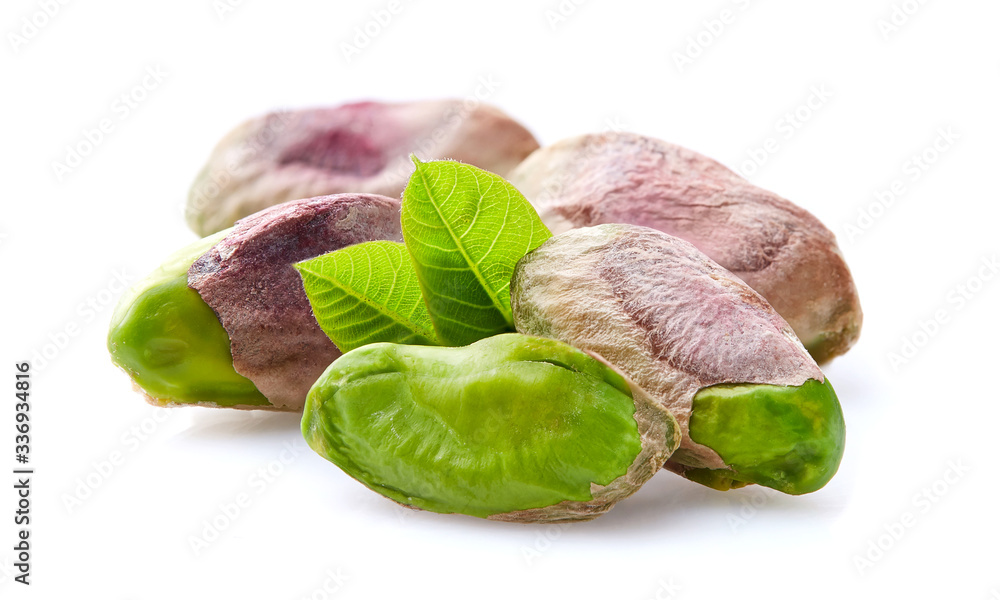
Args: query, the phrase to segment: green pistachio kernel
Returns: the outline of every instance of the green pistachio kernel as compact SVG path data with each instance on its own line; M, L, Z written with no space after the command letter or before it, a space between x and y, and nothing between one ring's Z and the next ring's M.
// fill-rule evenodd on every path
M227 234L228 230L193 243L173 255L152 274L132 287L119 302L112 317L107 343L113 362L128 373L136 385L143 390L151 402L162 405L183 404L201 404L230 407L237 406L265 407L271 405L251 381L234 371L229 337L214 312L187 283L188 270L193 262Z
M673 417L640 391L635 392L621 375L598 360L561 342L505 333L460 348L373 344L351 351L333 363L310 390L302 423L302 433L312 448L366 486L402 504L431 511L515 521L581 520L596 517L648 480L680 442L679 429Z
M826 484L837 471L844 451L845 427L843 416L837 397L828 380L822 383L812 378L800 386L783 386L748 384L723 384L702 388L694 397L690 421L690 435L692 440L715 450L731 470L695 469L684 474L689 478L718 489L739 487L741 482L759 484L790 494L804 494L818 490Z

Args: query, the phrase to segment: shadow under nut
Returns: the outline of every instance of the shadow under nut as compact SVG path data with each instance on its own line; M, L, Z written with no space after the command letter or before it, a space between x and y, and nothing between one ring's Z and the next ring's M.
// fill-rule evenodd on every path
M530 200L553 233L607 223L624 223L649 227L684 239L743 280L764 297L791 326L813 356L821 363L847 351L858 338L863 317L855 285L832 232L807 211L772 193L755 186L716 161L673 144L630 133L604 133L567 139L533 153L511 175L511 182Z
M481 103L469 108L463 100L437 100L403 103L362 102L334 107L270 113L241 124L221 140L194 182L188 197L186 216L189 227L203 236L231 226L239 219L284 201L340 193L370 193L399 198L413 167L408 155L415 152L421 159L453 158L504 176L539 146L529 130L496 108Z

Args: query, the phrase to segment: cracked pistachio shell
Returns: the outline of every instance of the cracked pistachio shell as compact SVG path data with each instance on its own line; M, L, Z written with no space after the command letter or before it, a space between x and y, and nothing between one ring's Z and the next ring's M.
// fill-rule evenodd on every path
M665 467L701 483L724 490L754 482L796 495L820 488L835 474L843 452L844 426L840 406L825 377L787 324L758 293L685 241L647 227L615 224L569 230L552 238L519 261L512 280L512 308L518 332L558 339L602 356L675 415L682 429L682 443Z
M773 193L757 187L718 162L697 153L663 141L626 132L585 135L567 139L534 152L509 176L512 183L530 200L554 235L572 228L611 223L624 223L650 227L686 240L755 289L788 322L814 358L822 363L846 352L857 340L863 318L855 285L832 232L810 213Z
M648 480L680 442L677 423L668 412L601 360L558 341L503 333L461 348L430 347L377 343L351 351L332 364L310 390L302 423L303 435L313 449L369 488L405 506L443 513L458 513L504 521L537 522L586 520L601 515Z
M331 107L269 113L241 124L219 142L191 187L185 215L191 229L203 236L233 225L239 219L284 201L340 193L370 193L399 198L414 167L408 156L412 153L425 160L448 158L468 163L504 176L539 145L529 131L497 108L481 103L470 106L465 100L448 99L399 103L363 102Z

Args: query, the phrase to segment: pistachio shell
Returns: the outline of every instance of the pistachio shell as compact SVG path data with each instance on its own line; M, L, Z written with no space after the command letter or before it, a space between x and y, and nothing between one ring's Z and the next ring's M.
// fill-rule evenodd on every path
M340 353L316 323L294 263L364 241L400 238L399 201L376 195L346 194L295 201L264 211L240 222L236 227L195 242L169 258L159 269L128 291L117 306L109 328L108 346L113 362L125 370L151 403L165 405L190 405L281 410L301 410L310 385Z
M217 314L231 341L233 364L237 372L250 379L275 407L286 410L301 410L311 383L341 354L316 322L299 275L293 267L294 263L361 242L387 239L401 242L399 200L370 194L342 194L292 201L266 210L240 221L233 230L193 263L188 273L188 283Z
M735 468L714 449L691 438L689 431L695 397L703 389L722 384L760 384L772 386L801 386L811 379L823 383L825 377L784 320L754 290L685 241L646 227L616 224L570 230L549 240L519 261L512 282L512 304L516 328L522 333L555 338L601 355L675 415L683 433L682 444L666 466L683 474L691 469L692 479L715 482L714 487L733 487L747 480L767 484L763 478ZM824 456L826 482L835 472L843 447L836 443L837 428L835 423L822 435L829 435L834 459ZM774 419L756 426L785 427L787 423ZM843 421L838 409L823 418ZM726 471L707 478L705 470ZM813 456L801 460L821 460Z
M810 213L773 193L755 186L719 163L700 154L660 140L627 132L586 135L567 139L534 152L509 176L512 183L530 200L553 233L607 223L623 223L650 227L686 240L741 279L768 300L775 310L788 322L816 360L824 362L847 351L857 340L863 318L855 285L832 232Z
M221 140L193 184L188 199L186 217L191 228L202 236L233 225L240 218L288 200L340 193L370 193L399 198L414 167L408 157L412 153L423 159L453 158L504 175L539 146L529 131L498 109L482 103L471 105L463 100L440 100L402 103L363 102L333 107L270 113L241 124Z

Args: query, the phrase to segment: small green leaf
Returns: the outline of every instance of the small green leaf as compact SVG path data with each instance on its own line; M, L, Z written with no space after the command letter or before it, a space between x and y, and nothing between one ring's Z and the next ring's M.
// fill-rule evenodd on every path
M502 332L514 331L509 288L516 261L552 236L524 196L502 177L475 167L452 161L420 162L413 156L416 169L403 194L402 211L402 229L433 324L440 340L449 345L462 346Z
M374 241L351 246L296 264L315 316L321 327L343 353L371 343L382 342L421 345L439 345L426 307L422 298L416 274L404 246L398 242Z

